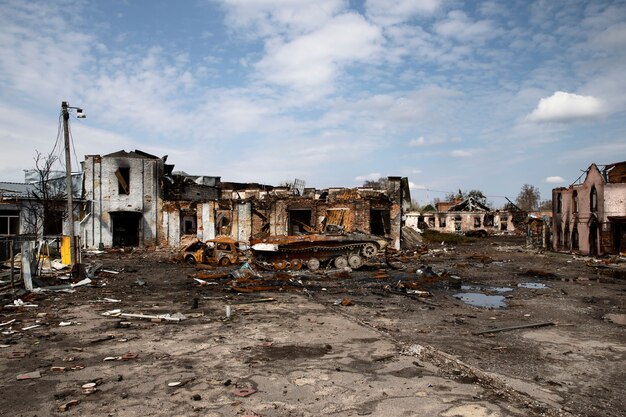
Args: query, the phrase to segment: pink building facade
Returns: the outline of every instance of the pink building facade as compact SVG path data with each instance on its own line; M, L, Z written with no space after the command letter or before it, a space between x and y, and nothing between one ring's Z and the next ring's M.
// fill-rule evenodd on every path
M593 163L586 171L583 181L569 186L553 189L552 194L553 209L552 224L553 239L552 248L556 251L570 251L586 255L597 256L613 254L626 254L626 161L600 167Z

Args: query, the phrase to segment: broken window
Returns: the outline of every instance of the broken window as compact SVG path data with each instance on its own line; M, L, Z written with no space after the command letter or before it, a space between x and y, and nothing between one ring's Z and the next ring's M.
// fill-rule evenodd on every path
M64 215L64 211L56 209L45 209L44 212L43 227L43 231L44 235L61 235L62 233Z
M309 209L293 209L289 211L289 235L296 235L312 231L311 225L312 211Z
M435 226L435 219L434 217L430 217L429 219L428 217L428 224L429 228L434 228Z
M503 231L509 230L508 229L508 216L501 216L500 219L500 230Z
M462 229L462 218L460 215L456 215L454 221L455 219L455 231L460 232Z
M474 228L480 228L481 226L481 218L479 217L474 217Z
M118 182L118 194L122 194L129 195L130 193L130 168L126 167L121 167L116 170L115 174L117 178Z
M597 212L597 192L595 186L592 186L590 196L590 211L593 213Z
M183 211L181 220L182 224L182 230L183 234L196 234L197 230L197 217L195 213L190 212L184 213Z
M578 196L577 191L573 191L572 200L573 213L578 213L579 206L578 205Z
M19 232L19 211L15 210L6 210L4 211L0 211L0 235L17 235Z
M486 213L484 216L483 223L485 227L493 227L494 225L494 215L490 213Z
M446 217L444 216L440 216L439 219L439 227L441 228L445 228L446 226Z
M557 194L556 205L556 213L559 214L562 212L562 194L560 193Z

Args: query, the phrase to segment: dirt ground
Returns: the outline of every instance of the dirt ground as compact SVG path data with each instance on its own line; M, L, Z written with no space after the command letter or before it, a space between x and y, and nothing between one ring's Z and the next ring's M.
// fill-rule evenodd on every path
M606 261L525 249L521 238L490 237L454 246L431 245L427 253L406 253L375 260L358 271L257 271L262 278L234 279L226 275L240 266L202 269L174 261L175 254L168 251L118 250L83 255L85 265L103 265L89 285L74 287L74 292L48 291L20 297L26 303L36 306L4 307L0 312L0 415L23 416L75 415L112 416L301 416L336 415L478 417L513 416L623 416L626 409L625 265L624 258ZM542 326L481 334L475 333L522 325ZM113 312L150 315L162 318L122 317ZM2 306L13 303L11 290L4 290ZM47 279L44 285L68 285L67 280ZM495 303L495 307L475 306L464 302Z

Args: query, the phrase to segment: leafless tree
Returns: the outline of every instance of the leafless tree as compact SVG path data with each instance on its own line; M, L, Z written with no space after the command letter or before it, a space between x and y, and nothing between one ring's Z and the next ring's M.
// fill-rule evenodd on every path
M37 150L34 158L35 164L35 168L31 171L32 187L28 192L28 197L25 208L26 212L25 220L26 228L30 233L56 234L60 234L63 221L66 217L65 206L66 199L65 186L65 178L60 178L55 176L55 171L52 169L58 158L52 154L44 155Z

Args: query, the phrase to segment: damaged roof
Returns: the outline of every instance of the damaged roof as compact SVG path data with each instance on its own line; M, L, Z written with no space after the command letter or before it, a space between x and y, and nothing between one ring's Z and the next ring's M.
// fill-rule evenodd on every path
M481 203L472 197L468 197L468 198L451 207L446 211L486 211L488 212L492 210L486 205Z
M125 150L121 150L116 152L105 155L102 157L124 157L128 158L149 159L162 159L158 157L139 150L127 152Z
M4 198L28 198L30 193L34 190L34 185L30 184L22 183L0 182L0 196Z

